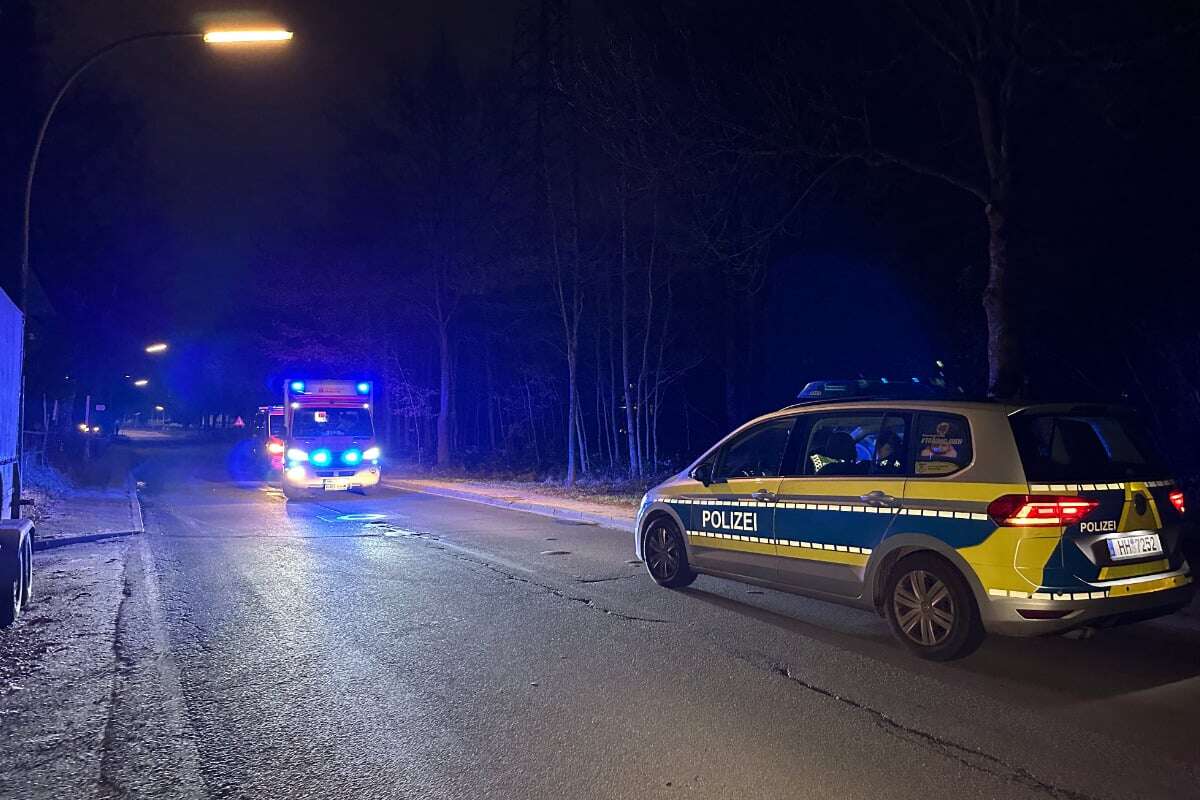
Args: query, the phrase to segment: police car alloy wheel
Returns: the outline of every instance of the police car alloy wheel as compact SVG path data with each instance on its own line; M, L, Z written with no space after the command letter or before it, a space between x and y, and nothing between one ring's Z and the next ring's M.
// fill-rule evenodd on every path
M886 616L893 632L908 649L924 658L941 661L963 657L976 649L982 640L984 633L978 609L964 578L945 560L931 554L916 554L902 559L890 572L884 601Z
M655 521L649 526L644 545L644 557L646 566L652 577L658 584L670 588L677 588L689 585L695 580L696 574L690 567L682 537L674 524L664 518Z

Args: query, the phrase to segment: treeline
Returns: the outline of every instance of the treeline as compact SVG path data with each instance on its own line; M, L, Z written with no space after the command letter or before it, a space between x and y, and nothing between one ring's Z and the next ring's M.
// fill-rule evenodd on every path
M931 311L928 335L958 370L959 381L999 397L1025 397L1041 375L1054 387L1056 361L1073 336L1061 313L1047 325L1028 287L1035 276L1049 292L1076 282L1080 267L1052 226L1077 224L1069 210L1039 217L1045 197L1072 198L1069 180L1035 190L1028 176L1071 156L1058 137L1093 124L1134 94L1130 80L1104 110L1091 106L1119 20L1111 13L1086 26L1064 12L1042 9L1039 19L1023 16L1017 3L901 4L893 7L802 10L788 4L714 5L706 16L686 4L632 4L599 20L573 18L565 1L540 0L517 16L509 65L465 71L451 46L440 43L420 76L397 69L367 124L350 131L353 164L344 192L347 234L271 284L270 305L279 310L259 344L275 370L371 371L386 390L381 424L396 453L430 464L550 469L572 483L582 474L646 476L678 464L716 436L781 398L771 373L790 369L798 390L808 355L840 334L857 345L841 353L891 351L883 365L916 371L906 342L888 338L888 324ZM932 288L926 301L880 296L839 317L790 273L807 269L797 250L831 230L852 240L856 225L876 238L897 231L888 261L898 282ZM804 314L825 321L811 340L770 343ZM1177 20L1163 17L1137 32L1178 31ZM1108 145L1096 138L1077 146L1094 154ZM837 375L852 376L864 368L850 362ZM864 280L847 265L844 283Z

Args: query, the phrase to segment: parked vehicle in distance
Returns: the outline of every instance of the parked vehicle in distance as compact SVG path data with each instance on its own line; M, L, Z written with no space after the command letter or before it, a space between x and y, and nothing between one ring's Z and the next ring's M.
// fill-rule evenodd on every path
M379 483L381 476L380 460L381 454L373 426L373 384L369 381L293 379L285 382L284 401L286 434L282 485L284 494L290 499L299 498L312 490L331 491L355 490L363 494Z
M259 407L254 418L252 432L253 450L254 456L266 465L268 469L275 471L282 469L283 457L286 447L286 417L283 405Z
M897 639L924 659L946 660L971 653L987 632L1018 636L1049 634L1086 626L1108 626L1167 614L1186 606L1195 591L1191 569L1182 552L1186 507L1184 495L1162 466L1135 416L1123 407L1100 404L1011 405L953 400L867 398L821 392L819 397L751 421L726 437L682 472L647 493L638 514L634 548L655 581L667 587L684 587L700 573L740 580L875 610L886 618ZM870 391L876 397L889 391L877 383Z

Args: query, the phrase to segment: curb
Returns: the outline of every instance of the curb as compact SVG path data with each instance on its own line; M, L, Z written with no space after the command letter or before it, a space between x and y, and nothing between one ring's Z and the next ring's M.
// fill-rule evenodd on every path
M55 549L72 545L102 541L110 539L140 535L143 531L135 530L126 531L104 532L65 537L59 537L52 539L34 539L33 546L33 551L42 551Z
M131 520L133 532L140 533L144 532L144 520L140 500L138 496L136 480L131 472L127 477L126 487L130 502L130 508Z
M538 503L523 501L513 501L465 491L428 486L399 479L384 479L384 485L408 491L451 498L484 505L546 516L554 518L583 522L627 532L633 532L635 520L629 517L590 512L564 508L545 503Z
M136 482L131 474L127 477L126 488L130 505L130 513L132 529L121 531L110 531L53 538L49 539L40 539L35 536L33 542L33 551L39 551L50 550L72 545L94 542L137 535L144 533L144 522L141 505L137 495Z

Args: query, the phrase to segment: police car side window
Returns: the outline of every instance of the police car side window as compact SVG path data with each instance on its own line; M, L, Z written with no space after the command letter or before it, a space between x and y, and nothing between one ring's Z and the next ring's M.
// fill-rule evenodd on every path
M874 438L871 454L871 467L870 474L904 476L908 438L908 415L891 414L884 418L881 426Z
M822 415L812 422L802 462L794 472L806 476L843 476L903 474L907 423L904 416L860 412L854 413Z
M913 474L918 477L942 476L955 473L969 465L973 458L970 430L966 418L956 415L926 412L918 415L915 430L914 445Z
M714 476L715 481L744 478L778 477L793 424L792 418L766 423L742 434L723 448L718 461Z

